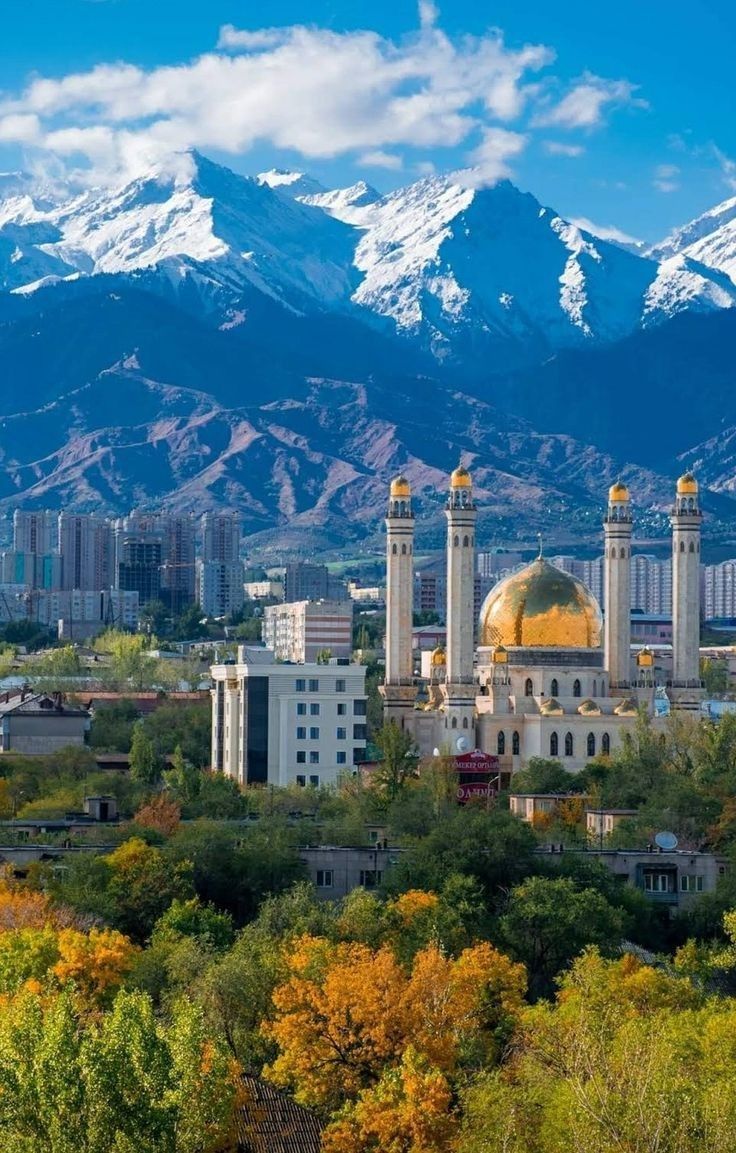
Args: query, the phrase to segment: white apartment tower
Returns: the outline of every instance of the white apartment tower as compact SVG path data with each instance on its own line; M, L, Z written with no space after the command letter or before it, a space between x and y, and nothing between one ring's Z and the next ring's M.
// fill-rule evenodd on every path
M698 708L701 688L699 657L700 613L700 544L702 515L699 505L698 484L691 472L686 472L677 482L675 504L671 514L673 578L673 659L672 692L673 703L680 708Z
M629 492L625 485L617 481L610 489L607 509L604 521L604 562L605 566L604 639L605 665L609 673L611 690L628 687L630 683L631 637L630 603L631 599L631 553L632 519Z

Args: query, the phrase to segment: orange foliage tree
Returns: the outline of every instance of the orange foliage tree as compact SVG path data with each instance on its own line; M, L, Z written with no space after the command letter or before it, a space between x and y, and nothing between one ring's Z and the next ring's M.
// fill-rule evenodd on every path
M181 816L181 807L177 802L169 798L163 793L157 793L138 809L134 817L135 823L143 827L152 829L168 837L175 832L180 822Z
M418 952L408 973L399 963L392 949L386 945L375 951L362 944L331 944L324 939L306 936L297 940L287 961L290 977L274 991L275 1018L262 1027L280 1051L267 1073L275 1082L293 1086L299 1100L306 1104L335 1107L378 1084L385 1069L399 1066L410 1045L442 1073L451 1073L460 1065L495 1058L505 1035L522 1006L526 984L524 970L486 943L465 950L455 959L449 959L433 944Z

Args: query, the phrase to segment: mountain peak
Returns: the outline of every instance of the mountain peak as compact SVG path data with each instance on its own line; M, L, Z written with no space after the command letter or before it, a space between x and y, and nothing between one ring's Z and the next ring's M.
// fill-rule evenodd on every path
M264 185L274 190L293 198L302 198L313 195L321 194L327 191L322 184L307 174L283 169L272 169L256 175L256 180L259 185Z

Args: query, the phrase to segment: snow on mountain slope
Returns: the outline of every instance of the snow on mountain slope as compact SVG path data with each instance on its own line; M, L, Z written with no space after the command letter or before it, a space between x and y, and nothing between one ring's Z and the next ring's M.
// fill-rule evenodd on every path
M702 259L702 254L712 248L717 253L720 237L722 242L727 242L726 238L731 237L731 255L736 254L736 197L732 197L710 209L692 221L674 231L663 241L649 249L647 254L660 259L685 251L697 259ZM714 263L713 267L723 267L723 263Z
M353 297L357 303L393 320L400 332L417 336L440 357L458 354L458 345L505 341L557 348L592 340L615 340L645 321L660 320L692 305L702 309L728 306L734 301L722 287L710 285L707 270L665 276L667 286L651 292L659 277L657 263L583 231L504 180L489 188L477 189L447 177L431 177L379 199L364 186L308 197L309 202L362 230L354 260L363 277Z
M183 183L154 171L118 189L90 190L58 206L39 208L26 195L0 204L0 281L17 290L50 275L124 273L162 266L174 279L194 270L234 290L250 284L288 304L305 297L320 306L347 304L357 277L351 267L353 244L351 229L311 208L277 194L266 184L237 175L194 154L192 177ZM24 260L12 276L7 270Z
M362 181L349 188L328 191L305 174L273 170L251 180L192 153L177 177L156 169L121 187L85 190L38 189L24 176L0 177L0 289L26 294L70 277L158 270L167 292L193 284L205 306L226 310L253 288L289 309L308 315L316 311L346 315L397 332L424 351L482 372L540 358L566 346L611 341L684 310L710 310L734 305L736 298L724 273L707 268L714 261L689 250L660 264L590 234L505 181L484 189L453 177L429 177L384 196Z

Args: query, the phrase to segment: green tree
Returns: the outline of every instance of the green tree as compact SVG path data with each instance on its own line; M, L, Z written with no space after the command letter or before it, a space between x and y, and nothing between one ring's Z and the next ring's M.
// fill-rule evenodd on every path
M526 768L513 774L511 792L516 793L564 793L585 791L585 782L564 768L559 761L536 757L531 757Z
M211 758L211 703L209 699L185 703L164 700L162 704L142 721L144 733L152 741L157 754L161 758L173 754L178 745L181 749L184 757L199 769L209 766Z
M628 926L629 920L622 910L615 908L597 891L587 888L579 889L570 878L547 879L542 877L532 877L511 891L507 907L499 922L501 939L515 957L527 966L531 991L537 994L547 994L553 989L555 976L587 945L597 945L602 948L615 950Z
M138 721L133 728L130 752L130 774L132 779L151 786L155 784L160 779L161 771L161 763L157 755L153 742L144 730L142 722Z
M177 1006L168 1025L156 1022L149 999L142 994L120 992L111 1010L100 1018L83 1016L69 993L49 1001L32 994L21 995L4 1007L0 1019L0 1139L5 1153L205 1153L219 1148L232 1123L235 1089L224 1050L206 1032L201 1011L190 1005Z
M415 742L413 736L399 727L394 721L385 724L375 735L375 743L381 755L381 761L374 775L374 780L388 801L393 801L402 791L407 781L416 775L418 758Z
M131 700L122 700L95 708L90 728L89 741L91 747L107 751L125 753L130 752L134 726L139 717L135 703Z

